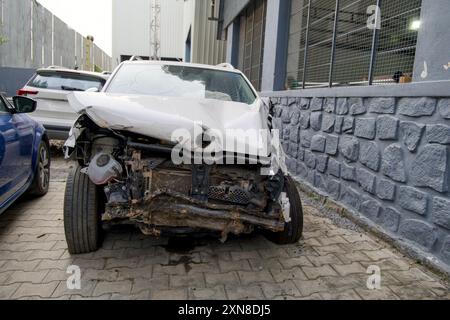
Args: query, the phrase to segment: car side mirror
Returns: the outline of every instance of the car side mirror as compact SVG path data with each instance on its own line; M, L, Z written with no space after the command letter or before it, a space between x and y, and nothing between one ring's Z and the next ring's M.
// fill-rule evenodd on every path
M84 92L99 92L99 89L95 87L93 87L88 89Z
M20 114L29 113L33 113L36 109L37 105L36 101L27 97L21 96L16 96L14 97L13 98L13 104L15 108L15 112Z

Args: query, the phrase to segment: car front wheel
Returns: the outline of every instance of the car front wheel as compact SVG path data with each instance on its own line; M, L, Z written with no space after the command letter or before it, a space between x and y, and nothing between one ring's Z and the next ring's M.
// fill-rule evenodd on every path
M68 245L69 254L83 254L93 252L98 250L101 244L101 228L100 211L102 201L97 186L92 183L87 175L81 172L81 167L78 166L69 174L67 182L64 203L64 223L66 240Z
M303 232L303 214L302 205L299 193L295 184L294 180L290 177L286 177L284 192L286 192L288 198L290 203L290 215L291 221L285 224L285 228L284 231L276 233L268 233L268 239L277 244L283 245L290 244L294 244L298 242L302 236Z

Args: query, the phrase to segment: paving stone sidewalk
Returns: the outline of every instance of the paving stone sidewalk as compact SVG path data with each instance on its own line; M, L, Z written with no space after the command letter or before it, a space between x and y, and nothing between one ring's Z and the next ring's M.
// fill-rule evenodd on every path
M64 181L71 164L57 159L53 165L52 185L49 194L41 199L25 199L16 204L0 217L0 299L352 299L450 299L449 286L440 278L399 253L389 245L367 234L337 226L330 220L321 216L315 207L305 204L305 228L304 237L298 245L276 246L260 235L233 238L223 244L214 239L205 238L188 241L193 247L183 247L166 239L146 238L133 229L122 228L108 232L102 249L95 253L77 256L70 256L64 239L63 212ZM67 289L67 268L73 265L79 266L81 271L81 290L71 290ZM371 265L381 269L381 290L368 290L367 283L370 275L366 272Z

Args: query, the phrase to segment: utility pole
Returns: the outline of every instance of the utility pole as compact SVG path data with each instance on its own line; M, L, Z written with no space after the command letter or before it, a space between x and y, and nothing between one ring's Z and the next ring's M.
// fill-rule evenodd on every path
M150 0L151 11L150 36L150 54L149 56L151 60L161 60L160 51L160 47L161 42L160 37L160 26L161 21L160 19L161 11L161 7L160 0Z

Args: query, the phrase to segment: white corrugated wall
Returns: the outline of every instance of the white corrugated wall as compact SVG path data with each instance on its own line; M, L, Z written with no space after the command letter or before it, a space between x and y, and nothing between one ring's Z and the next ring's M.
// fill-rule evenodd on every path
M218 21L209 21L208 18L211 14L210 1L200 0L190 0L195 2L194 16L192 26L192 62L214 65L225 62L226 60L226 41L221 40L217 40ZM217 4L216 9L216 17L219 13L219 7Z

